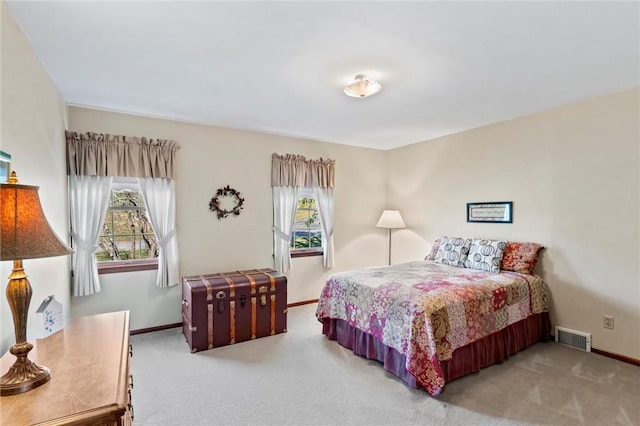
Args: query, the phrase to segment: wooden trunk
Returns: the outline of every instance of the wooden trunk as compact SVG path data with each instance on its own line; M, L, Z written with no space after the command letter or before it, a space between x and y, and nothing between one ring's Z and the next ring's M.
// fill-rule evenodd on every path
M192 352L199 351L281 333L286 331L287 297L287 277L271 269L256 269L250 270L182 277L182 302L183 332Z

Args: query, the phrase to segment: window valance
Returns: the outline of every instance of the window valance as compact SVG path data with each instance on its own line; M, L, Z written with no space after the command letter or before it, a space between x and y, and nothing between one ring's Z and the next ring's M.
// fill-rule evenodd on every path
M307 160L304 156L291 154L280 155L272 153L272 183L274 214L274 223L273 227L274 237L274 265L277 270L283 273L289 272L291 268L290 241L296 216L300 187L312 187L315 197L323 235L323 265L329 268L334 266L334 248L333 237L335 161L327 159Z
M110 176L149 178L163 178L174 179L175 171L175 154L179 147L176 141L86 132L80 133L66 130L67 154L67 175Z
M304 156L291 154L279 155L273 152L272 157L272 186L314 187L327 188L334 188L335 174L335 160L327 159L307 160Z

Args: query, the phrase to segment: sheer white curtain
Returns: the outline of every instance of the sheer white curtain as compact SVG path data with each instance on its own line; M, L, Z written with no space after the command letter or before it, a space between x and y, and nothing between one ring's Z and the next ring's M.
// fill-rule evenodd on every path
M176 231L176 217L175 184L174 180L162 178L138 178L138 183L146 205L152 226L159 246L158 271L156 283L157 287L167 287L176 285L179 281L179 258Z
M314 187L314 192L317 203L317 208L324 236L323 259L323 265L327 268L331 268L335 266L334 255L334 243L333 239L334 219L334 192L333 188L318 187Z
M335 266L334 255L334 243L333 239L334 225L334 193L335 171L335 160L328 159L324 160L321 158L317 160L310 160L309 175L309 180L314 190L317 203L317 209L320 216L324 239L323 252L323 265L327 268L331 268Z
M91 295L100 291L96 260L94 254L97 250L99 237L108 206L112 177L81 175L71 175L70 180L70 201L71 233L75 250L72 260L73 275L72 284L73 296L79 296Z
M126 186L128 178L135 182L135 178L150 179L150 183L140 183L140 187L148 207L150 219L160 246L157 284L162 287L176 284L178 280L178 252L175 234L175 156L179 146L175 141L169 140L88 132L80 133L66 130L67 171L72 185L70 198L74 244L80 253L74 256L74 268L73 291L74 296L90 294L100 291L96 261L93 255L97 248L98 237L106 214L110 186L114 177ZM84 186L98 180L99 185L94 183L91 190Z
M290 239L293 228L299 192L298 188L306 186L308 174L308 163L304 156L288 154L281 156L273 152L272 157L272 179L271 179L273 198L274 265L274 269L282 273L287 273L291 270Z
M273 211L274 252L274 268L281 273L288 273L291 268L290 245L290 238L295 218L298 195L298 188L294 186L272 186L274 213Z
M334 213L333 192L335 177L335 160L307 160L304 156L291 154L280 155L272 153L272 182L274 209L274 246L275 268L279 271L285 273L291 269L290 249L289 244L295 218L299 188L306 187L312 187L317 201L317 207L320 217L324 236L323 261L324 267L334 267L334 252L333 235Z

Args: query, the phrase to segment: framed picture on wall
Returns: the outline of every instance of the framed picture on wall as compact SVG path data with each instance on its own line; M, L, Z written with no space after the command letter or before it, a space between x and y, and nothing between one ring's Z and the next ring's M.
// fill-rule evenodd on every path
M513 202L476 202L474 203L467 203L467 222L488 223L512 223L513 219Z
M11 155L4 152L0 150L0 183L4 183L7 182L10 172Z

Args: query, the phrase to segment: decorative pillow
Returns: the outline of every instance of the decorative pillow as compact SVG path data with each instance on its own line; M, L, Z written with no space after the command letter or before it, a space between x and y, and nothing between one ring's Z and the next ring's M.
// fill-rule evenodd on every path
M437 238L434 242L430 253L425 257L425 260L431 260L431 261L435 260L436 255L438 251L441 238Z
M537 243L523 242L508 242L505 248L501 266L502 270L511 271L533 275L533 270L537 262L538 255L543 246Z
M434 260L435 262L459 267L464 267L464 263L467 257L471 243L471 239L465 239L458 237L450 237L442 236L440 242L438 250Z
M503 241L482 239L474 239L471 244L468 257L463 265L467 268L476 269L495 273L499 272L503 255L507 242Z

